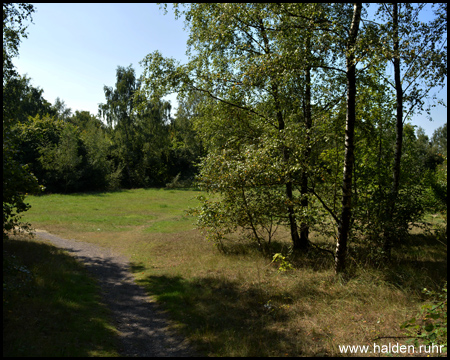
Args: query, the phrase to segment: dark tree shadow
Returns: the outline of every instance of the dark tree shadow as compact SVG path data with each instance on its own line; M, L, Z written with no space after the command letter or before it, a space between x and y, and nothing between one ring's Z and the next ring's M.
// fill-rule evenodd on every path
M47 244L13 239L3 241L3 356L75 356L86 357L101 353L113 354L117 352L117 335L109 326L112 320L102 301L96 282L87 276L87 272L75 259L59 249Z
M270 344L283 344L287 348L302 348L302 342L308 335L300 329L295 337L288 336L282 331L278 331L289 318L284 306L292 303L292 299L286 294L269 297L267 292L260 286L250 286L243 292L241 282L227 280L223 278L210 276L192 279L185 279L179 276L164 276L150 276L138 282L146 287L147 292L156 297L157 301L170 311L171 317L179 324L182 331L187 334L202 353L217 356L225 356L227 352L219 350L226 346L228 350L240 347L246 356L272 356L280 354L280 349L276 346L271 348Z

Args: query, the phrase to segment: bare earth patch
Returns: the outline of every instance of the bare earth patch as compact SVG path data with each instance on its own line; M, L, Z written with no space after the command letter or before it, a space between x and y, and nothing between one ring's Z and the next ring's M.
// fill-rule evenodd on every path
M143 288L134 282L134 278L129 269L129 262L126 257L115 254L109 249L75 240L64 239L44 231L36 229L36 238L43 240L47 240L54 245L65 250L70 254L81 261L92 274L98 279L104 301L111 310L114 318L115 325L122 343L122 348L118 350L122 356L156 357L191 356L197 356L187 341L170 329L170 324L168 318L146 294Z

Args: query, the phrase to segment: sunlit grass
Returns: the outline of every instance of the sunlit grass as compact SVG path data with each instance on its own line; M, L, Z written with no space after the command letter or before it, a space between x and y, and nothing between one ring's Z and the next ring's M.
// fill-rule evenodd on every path
M140 189L136 190L124 190L119 192L63 195L54 194L27 198L30 203L45 203L45 212L33 207L26 215L26 220L47 226L63 228L67 231L84 232L100 231L113 232L128 231L133 228L140 227L153 231L158 231L165 232L178 230L177 223L182 229L191 228L192 221L188 223L183 211L188 207L196 204L193 198L198 193L193 191L158 190L153 189ZM172 224L167 227L167 223Z
M413 232L407 244L393 252L393 262L372 267L368 264L362 267L351 262L352 275L342 280L334 275L331 255L313 251L307 255L299 255L290 259L295 269L281 273L269 257L263 256L253 244L230 242L226 243L227 254L221 252L198 231L194 229L194 219L186 216L184 211L197 204L197 191L140 189L105 194L53 195L29 198L32 208L25 218L35 226L63 236L94 243L111 248L130 257L137 281L146 288L148 293L168 310L179 328L206 356L285 356L340 355L338 345L386 344L393 339L373 340L381 336L401 336L400 324L415 314L424 300L421 291L423 287L438 289L447 277L446 246L419 230ZM274 242L276 251L285 251L291 243L281 228ZM314 241L326 244L327 240L313 233Z

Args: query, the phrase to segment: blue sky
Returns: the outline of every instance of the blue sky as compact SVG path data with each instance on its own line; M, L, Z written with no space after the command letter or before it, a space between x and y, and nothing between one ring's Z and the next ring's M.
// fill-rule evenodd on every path
M48 4L40 3L35 5L36 11L33 15L33 22L28 29L28 38L23 40L19 49L19 57L13 60L20 74L28 74L32 79L32 84L43 89L45 98L52 103L59 97L73 110L86 110L97 115L98 104L105 101L103 86L114 86L117 66L128 67L131 63L139 76L142 71L139 62L149 53L158 50L166 57L172 57L184 63L188 60L185 54L188 33L183 30L184 24L181 19L176 20L169 5L167 16L157 4L102 4L80 3ZM424 128L429 136L447 121L447 109L439 106L432 111L433 122L429 121L424 114L413 117L412 123ZM442 99L447 100L447 86L437 96ZM175 95L168 98L175 106Z
M32 79L32 84L44 89L44 98L53 103L58 96L73 110L86 110L97 115L98 104L105 101L103 89L104 85L113 86L116 80L116 70L118 65L126 67L132 64L138 76L143 72L139 63L148 53L158 50L165 56L172 57L184 62L188 59L185 55L188 34L183 31L183 20L176 21L172 13L165 14L156 4L45 4L35 4L36 11L33 15L33 23L28 26L28 38L23 40L19 49L19 57L13 60L20 74L27 73Z

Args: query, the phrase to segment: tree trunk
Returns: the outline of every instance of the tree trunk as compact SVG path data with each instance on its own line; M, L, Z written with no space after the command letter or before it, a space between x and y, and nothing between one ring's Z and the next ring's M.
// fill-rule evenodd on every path
M125 123L124 127L126 138L126 144L125 149L126 147L125 162L125 166L127 171L128 177L128 181L130 188L133 188L133 184L131 171L129 166L130 150L129 152L130 139L129 141L130 137L128 131L127 125Z
M311 67L306 68L306 74L305 79L306 85L304 99L304 112L306 133L306 141L307 147L304 155L307 162L309 161L311 154L310 140L310 136L309 132L312 126L311 105ZM304 209L308 207L308 200L306 196L308 193L308 176L307 169L304 169L302 173L301 182L301 205ZM309 242L309 227L307 223L303 221L300 226L300 242L308 244Z
M286 195L288 202L287 207L288 213L288 217L293 245L293 250L307 250L309 247L309 243L306 239L301 239L299 235L297 225L293 203L293 195L291 175L289 172L286 176ZM277 83L271 78L271 85L278 124L278 131L285 131L285 123L281 109ZM264 43L266 55L271 53L268 39L262 19L259 19L260 28ZM283 160L288 167L290 157L288 148L283 144Z
M293 245L293 250L304 250L308 249L309 244L306 238L306 242L304 242L304 239L301 239L298 233L297 224L295 216L294 208L292 203L293 197L292 182L289 178L286 182L286 196L288 200L287 208L288 212L288 217ZM285 126L281 111L277 110L277 115L279 126L279 130L284 130ZM283 144L283 158L285 163L288 164L289 160L289 152L286 146ZM276 89L276 86L273 87ZM277 92L274 93L277 94Z
M395 211L395 207L399 188L403 134L403 93L401 81L399 46L398 6L395 2L393 5L393 20L394 42L394 57L393 61L394 67L394 74L396 94L396 140L394 154L393 181L389 198L387 215L388 214L386 230L385 228L384 250L387 256L390 257L390 251L392 247L394 238L393 234L394 226L392 219Z
M345 153L342 190L343 190L342 201L342 209L341 216L338 228L338 238L336 247L335 264L335 270L336 274L343 272L345 269L348 235L350 227L351 211L352 183L352 175L354 163L354 127L356 119L356 72L355 55L354 53L357 37L361 15L362 3L354 3L353 17L347 46L346 65L347 87L347 108L346 119L345 142Z

